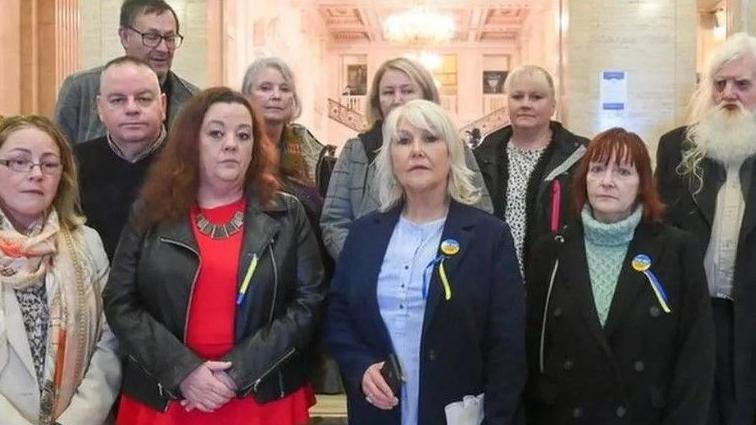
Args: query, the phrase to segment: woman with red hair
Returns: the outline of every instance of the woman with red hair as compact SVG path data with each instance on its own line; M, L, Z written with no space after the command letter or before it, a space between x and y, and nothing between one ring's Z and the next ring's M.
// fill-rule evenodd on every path
M648 152L644 143L637 135L620 128L613 128L599 135L591 142L574 175L572 195L578 219L557 235L538 241L527 271L527 342L530 374L526 392L528 424L572 423L605 424L620 421L630 424L705 424L714 369L714 334L703 262L693 236L660 223L664 208L656 191Z
M151 170L140 198L120 238L104 295L105 312L119 341L124 356L123 391L117 423L121 425L197 425L201 424L302 425L308 422L308 409L311 400L305 382L307 372L304 352L310 344L323 298L323 271L317 243L301 204L295 198L277 191L278 185L274 176L275 148L263 136L250 103L243 95L226 88L211 88L193 97L185 106L173 127L165 148Z

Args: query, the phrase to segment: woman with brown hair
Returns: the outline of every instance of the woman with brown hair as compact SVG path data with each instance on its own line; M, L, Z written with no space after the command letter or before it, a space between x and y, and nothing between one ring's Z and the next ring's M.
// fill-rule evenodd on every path
M599 135L591 142L575 171L572 197L579 219L555 236L541 240L536 244L527 275L527 342L530 374L526 392L528 424L584 423L593 424L623 423L654 425L705 424L713 377L714 359L714 335L702 258L691 235L661 223L664 208L655 188L649 155L643 142L636 134L615 127Z
M100 425L105 420L117 394L120 383L120 363L116 350L117 344L104 319L100 295L108 273L108 261L100 238L94 230L84 225L84 218L80 215L76 167L70 146L58 129L46 118L39 116L13 116L0 121L0 422L5 425L64 424Z
M322 300L322 266L317 244L302 207L296 199L280 192L274 175L275 149L262 135L252 107L244 96L227 88L209 88L195 97L183 108L165 148L151 170L141 200L137 202L116 250L111 274L104 295L106 312L125 354L123 394L118 424L305 424L308 420L309 395L304 386L306 372L303 352L310 342Z

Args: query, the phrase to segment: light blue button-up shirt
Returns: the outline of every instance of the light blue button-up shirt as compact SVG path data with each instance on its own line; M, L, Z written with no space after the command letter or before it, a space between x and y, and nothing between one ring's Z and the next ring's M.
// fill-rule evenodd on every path
M418 415L420 348L424 314L426 302L423 295L423 283L426 267L436 256L446 218L422 224L414 224L401 216L393 231L381 268L377 284L377 297L380 313L389 333L396 354L400 362L405 379L402 388L400 402L402 425L418 425ZM430 272L426 278L430 280Z

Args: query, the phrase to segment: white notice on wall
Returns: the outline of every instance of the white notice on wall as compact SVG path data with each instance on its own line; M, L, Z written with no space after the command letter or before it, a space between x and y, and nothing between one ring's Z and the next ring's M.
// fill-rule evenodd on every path
M624 71L602 71L600 74L600 108L602 115L617 117L624 117L627 110L627 73Z

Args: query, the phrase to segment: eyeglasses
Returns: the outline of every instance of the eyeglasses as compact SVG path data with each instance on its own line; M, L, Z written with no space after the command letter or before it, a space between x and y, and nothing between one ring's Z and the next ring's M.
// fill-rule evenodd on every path
M175 49L181 47L184 37L179 34L174 34L162 35L156 32L142 32L128 25L126 28L133 31L141 36L143 45L147 47L154 48L158 46L163 39L167 47Z
M49 160L37 162L34 162L28 159L0 159L0 164L4 165L14 172L21 173L27 173L32 171L35 166L38 166L43 174L54 176L60 174L62 169L62 164L57 161Z

